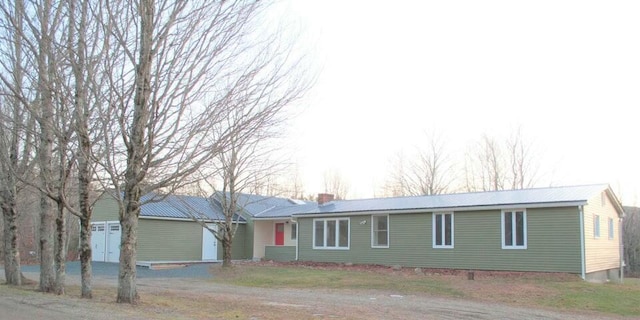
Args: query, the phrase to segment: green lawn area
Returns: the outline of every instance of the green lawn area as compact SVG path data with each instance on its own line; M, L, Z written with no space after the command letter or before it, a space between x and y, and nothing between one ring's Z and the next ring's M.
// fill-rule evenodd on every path
M572 275L542 274L487 273L476 272L476 280L467 280L466 273L416 273L412 270L393 271L389 268L360 269L345 267L314 267L299 265L238 265L230 270L214 269L214 282L251 287L357 290L379 290L391 293L435 295L505 303L517 305L583 312L597 312L627 316L640 315L640 279L626 279L623 284L613 283L601 284L587 283Z
M598 284L582 282L560 283L551 283L549 285L555 288L558 292L556 296L541 300L541 304L563 309L578 310L590 310L627 316L640 316L640 279L636 278L626 278L623 284L614 283Z

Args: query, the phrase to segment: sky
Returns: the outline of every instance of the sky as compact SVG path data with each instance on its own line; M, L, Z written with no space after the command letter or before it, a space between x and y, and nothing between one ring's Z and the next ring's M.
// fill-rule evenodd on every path
M424 145L427 132L443 136L447 148L456 161L484 134L503 140L519 127L539 152L541 177L537 186L609 183L625 205L640 205L640 132L638 127L640 95L640 1L356 1L284 0L277 2L278 14L301 31L299 49L314 59L308 71L317 75L317 82L299 106L302 111L290 123L287 142L293 149L293 159L309 193L324 192L323 178L326 171L339 172L349 184L349 199L379 196L394 155Z

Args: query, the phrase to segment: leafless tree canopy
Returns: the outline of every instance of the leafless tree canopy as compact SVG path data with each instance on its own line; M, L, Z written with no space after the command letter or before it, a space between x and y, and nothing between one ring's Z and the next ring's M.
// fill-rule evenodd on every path
M335 200L343 200L347 199L350 187L348 180L337 170L327 170L324 174L324 192L329 194L333 194Z
M482 135L475 147L467 152L464 167L465 181L464 190L469 191L491 191L509 189L520 189L532 187L536 182L538 170L538 158L533 149L533 144L526 139L521 129L517 129L508 139L503 142L486 134Z
M426 135L425 143L415 148L415 152L408 157L402 152L397 153L392 160L390 174L385 184L385 194L392 196L435 195L450 192L455 179L455 174L452 160L447 150L444 138L434 134Z

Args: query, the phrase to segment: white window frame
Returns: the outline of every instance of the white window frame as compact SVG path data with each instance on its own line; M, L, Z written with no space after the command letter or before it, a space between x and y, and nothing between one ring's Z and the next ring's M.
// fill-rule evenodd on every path
M454 227L455 225L453 212L434 212L432 215L432 248L437 248L454 249L454 240L455 236ZM446 245L445 232L446 228L445 223L445 215L451 214L451 245ZM442 245L436 245L436 216L441 214L443 222L441 226Z
M390 235L389 216L388 214L384 215L372 215L371 218L371 247L374 248L389 248ZM380 217L385 217L387 221L386 225L387 227L386 232L387 236L386 240L387 245L378 245L374 243L374 233L380 230L375 230L376 223L374 223L374 219L377 218L382 218Z
M346 218L321 218L313 219L313 229L312 248L322 250L350 250L350 218ZM336 224L335 241L336 246L327 247L327 222L334 220ZM340 221L347 221L347 247L339 247L340 233ZM324 225L323 230L323 246L316 246L316 221L322 221Z
M614 239L614 232L615 226L614 219L610 217L608 219L608 239Z
M593 223L594 233L593 235L595 239L601 238L600 237L601 233L600 232L600 215L596 214L594 214L593 218L594 222Z
M502 249L506 249L523 250L527 249L528 241L528 235L527 214L526 209L510 209L506 210L501 210L501 231L500 235L501 239ZM516 245L516 230L517 229L516 222L516 212L523 212L523 245ZM511 231L512 239L512 245L506 245L505 240L505 213L512 213L512 221L511 225L512 229Z
M297 238L298 230L297 232L298 227L296 222L292 222L291 225L290 236L291 240L297 240ZM315 224L314 227L315 229ZM295 233L294 231L295 229Z

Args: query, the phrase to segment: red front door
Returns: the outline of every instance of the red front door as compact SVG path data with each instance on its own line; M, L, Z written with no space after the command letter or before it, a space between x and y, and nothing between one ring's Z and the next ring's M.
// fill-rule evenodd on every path
M284 245L284 223L276 223L275 226L275 245Z

